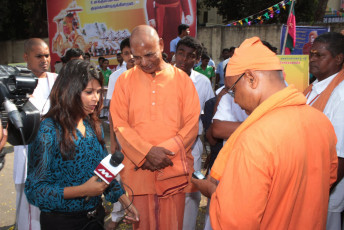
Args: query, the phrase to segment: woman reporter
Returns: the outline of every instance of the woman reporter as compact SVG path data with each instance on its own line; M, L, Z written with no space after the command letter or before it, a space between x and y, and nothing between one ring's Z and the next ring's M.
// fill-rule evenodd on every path
M47 114L43 117L37 137L29 146L28 163L28 174L25 186L25 192L30 203L39 207L41 211L40 221L42 230L47 229L103 229L105 212L101 202L101 196L104 192L107 201L115 202L119 199L129 213L126 218L129 222L138 221L138 214L135 208L129 201L123 190L115 179L109 186L104 182L99 182L93 172L102 159L108 155L105 145L103 132L100 120L98 119L103 100L103 93L102 80L99 76L95 66L87 61L79 60L72 60L63 67L52 89L50 96L51 106ZM87 196L91 197L90 201L84 202Z

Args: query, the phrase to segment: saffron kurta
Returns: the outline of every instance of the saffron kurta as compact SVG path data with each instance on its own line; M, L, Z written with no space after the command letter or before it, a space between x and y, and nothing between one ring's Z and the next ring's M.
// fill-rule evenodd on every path
M307 100L293 88L289 87L270 97L257 107L242 125L238 135L233 134L219 154L229 151L228 160L221 164L225 164L223 173L219 171L221 177L220 182L211 200L210 213L213 230L222 229L325 229L330 185L336 180L337 169L336 140L334 130L329 120L320 112L305 104ZM237 138L230 146L233 135Z
M191 147L196 138L198 130L198 122L200 111L200 106L197 92L190 78L181 70L170 65L167 68L157 73L155 77L144 72L136 66L122 74L118 79L116 83L114 93L111 101L110 110L115 131L125 156L123 163L125 167L121 174L122 180L132 188L135 195L156 194L155 182L156 178L155 173L148 170L135 169L143 164L146 156L152 146L159 146L164 147L177 154L180 148L173 138L181 140L186 150L186 154L192 169L193 159L191 153Z

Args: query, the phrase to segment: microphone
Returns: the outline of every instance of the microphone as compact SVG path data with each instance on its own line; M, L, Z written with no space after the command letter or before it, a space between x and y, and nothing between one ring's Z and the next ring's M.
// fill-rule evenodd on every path
M114 154L110 154L101 161L94 171L95 174L103 181L108 184L109 184L114 180L116 176L124 167L122 163L124 156L121 151L116 151ZM86 197L84 202L88 202L91 197Z

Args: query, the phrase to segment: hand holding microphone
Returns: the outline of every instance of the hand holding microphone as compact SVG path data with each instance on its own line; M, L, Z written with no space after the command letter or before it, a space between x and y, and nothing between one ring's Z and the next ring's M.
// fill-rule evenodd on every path
M124 156L120 151L116 151L114 154L110 154L102 160L94 171L94 173L97 175L91 178L84 184L86 188L89 187L90 189L88 192L89 196L86 197L85 202L89 202L90 196L96 196L102 194L103 192L108 186L115 178L118 173L125 167L122 163ZM102 183L97 182L98 179L102 179ZM94 183L99 183L95 185ZM92 184L92 188L90 187Z

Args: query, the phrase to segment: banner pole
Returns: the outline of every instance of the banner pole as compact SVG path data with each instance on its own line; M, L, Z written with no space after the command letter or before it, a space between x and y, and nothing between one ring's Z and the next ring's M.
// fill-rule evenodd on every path
M285 53L285 49L288 33L289 29L288 24L286 26L286 30L283 43L282 51L282 55L286 54ZM289 11L288 18L289 19L291 13L294 6L294 1L296 0L292 0L291 6ZM288 23L288 20L287 21Z

